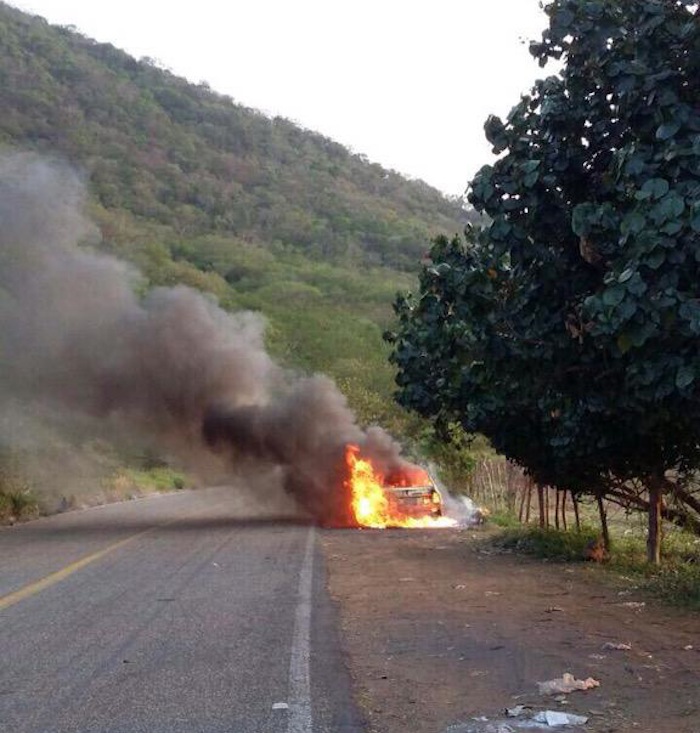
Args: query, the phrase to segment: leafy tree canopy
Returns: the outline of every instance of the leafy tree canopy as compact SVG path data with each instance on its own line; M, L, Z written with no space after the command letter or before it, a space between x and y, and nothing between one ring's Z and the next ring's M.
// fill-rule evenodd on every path
M540 482L583 491L613 480L659 477L667 470L696 468L700 462L700 28L697 4L668 0L556 0L546 7L551 24L530 51L544 67L552 58L563 62L562 72L537 82L504 119L490 117L484 128L498 161L479 170L471 185L469 201L491 220L486 229L469 231L466 242L438 238L421 276L420 295L397 300L399 328L393 339L401 403L441 422L458 419L468 432L484 432L500 450L523 464Z

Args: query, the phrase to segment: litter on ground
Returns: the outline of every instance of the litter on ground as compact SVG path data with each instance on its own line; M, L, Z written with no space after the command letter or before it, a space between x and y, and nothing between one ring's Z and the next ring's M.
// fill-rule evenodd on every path
M567 694L571 692L589 690L600 686L600 682L591 677L584 680L577 679L571 674L567 672L559 678L543 682L537 682L540 694L544 694L548 695L555 694Z
M632 645L628 643L616 642L606 642L602 647L603 650L619 650L617 651L626 650L632 650Z
M548 710L536 712L526 706L520 705L506 710L507 719L490 719L484 716L472 718L472 722L450 726L444 733L516 733L521 730L545 732L557 728L569 728L573 730L582 730L578 727L584 725L589 721L587 717L570 713Z
M574 725L585 725L588 721L587 717L564 712L547 710L538 713L532 718L533 722L544 723L549 727L554 727Z

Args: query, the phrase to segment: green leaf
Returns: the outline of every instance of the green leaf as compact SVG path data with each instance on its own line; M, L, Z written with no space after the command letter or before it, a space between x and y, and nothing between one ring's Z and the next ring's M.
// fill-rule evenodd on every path
M535 171L539 168L541 164L541 160L529 160L521 165L521 169L525 174L531 173Z
M639 154L636 154L628 159L625 165L625 172L627 175L634 176L641 174L646 168L646 163L643 156Z
M626 285L627 290L634 295L638 296L642 295L647 291L648 287L638 272L635 272Z
M575 234L580 237L584 237L591 231L591 227L597 208L593 203L584 203L576 206L573 211L571 228Z
M656 138L660 140L667 140L674 136L677 133L681 126L681 123L677 121L663 123L656 131Z
M685 202L683 198L675 192L671 192L662 199L661 203L664 213L668 219L676 218L682 214L685 208Z
M695 371L691 366L685 365L678 369L675 381L676 386L680 389L684 389L694 382L695 378Z
M700 302L695 300L683 302L679 309L679 315L688 322L691 332L696 333L694 334L700 333Z
M620 352L624 354L628 352L630 348L634 345L631 337L628 332L624 332L618 336L617 341L617 345Z
M490 234L493 239L500 240L505 238L512 232L512 225L504 217L500 217L494 221L490 229Z
M607 306L614 307L620 304L624 298L626 291L624 287L618 284L614 284L606 289L603 293L602 299L604 304Z
M658 246L649 256L645 261L646 265L652 269L657 270L664 262L666 258L666 253L664 249Z
M567 9L562 9L557 12L554 19L558 27L566 29L572 24L575 18L573 12Z
M628 267L619 275L618 280L619 283L624 283L628 281L632 277L635 272L635 267Z
M677 234L681 230L683 226L682 222L676 220L669 222L662 227L661 232L670 236Z
M646 224L646 218L641 212L633 211L625 216L622 222L621 229L623 233L627 232L633 234L637 234L645 228Z
M505 125L499 117L492 115L488 117L484 127L485 135L487 139L492 145L496 154L500 153L507 148L508 144Z
M668 181L662 178L652 178L645 182L642 187L641 191L657 199L661 198L667 194L670 188Z

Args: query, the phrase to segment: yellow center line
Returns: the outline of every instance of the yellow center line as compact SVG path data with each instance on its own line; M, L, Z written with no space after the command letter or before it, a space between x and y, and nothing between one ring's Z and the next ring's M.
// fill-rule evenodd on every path
M18 603L60 582L71 575L110 553L147 534L166 525L161 525L158 527L154 527L126 538L106 547L99 551L84 557L42 578L0 598L0 611Z

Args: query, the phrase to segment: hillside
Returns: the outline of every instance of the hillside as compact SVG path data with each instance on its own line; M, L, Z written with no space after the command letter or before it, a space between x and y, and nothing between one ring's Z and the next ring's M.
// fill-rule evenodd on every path
M461 205L420 181L412 181L371 162L321 135L244 107L202 85L193 85L146 60L138 61L109 44L96 43L71 29L56 27L0 2L0 148L31 150L67 161L85 173L90 195L90 215L98 224L101 237L92 245L138 265L151 285L185 284L214 295L228 310L251 309L267 316L267 346L284 365L307 372L324 372L336 379L363 425L380 423L399 436L420 436L425 428L417 418L408 416L392 401L393 373L381 335L392 319L391 304L397 290L412 287L420 258L434 235L460 232L468 215ZM62 452L81 448L75 440L68 445L61 437ZM8 446L0 433L0 451Z
M136 216L172 226L180 235L225 234L249 243L261 243L303 252L311 257L413 269L427 238L438 232L459 232L463 213L459 206L422 182L411 181L351 153L341 145L280 118L271 119L210 90L206 85L194 85L145 61L137 61L111 45L97 43L67 28L55 27L0 2L0 141L61 154L86 168L96 197L107 209L123 209Z

